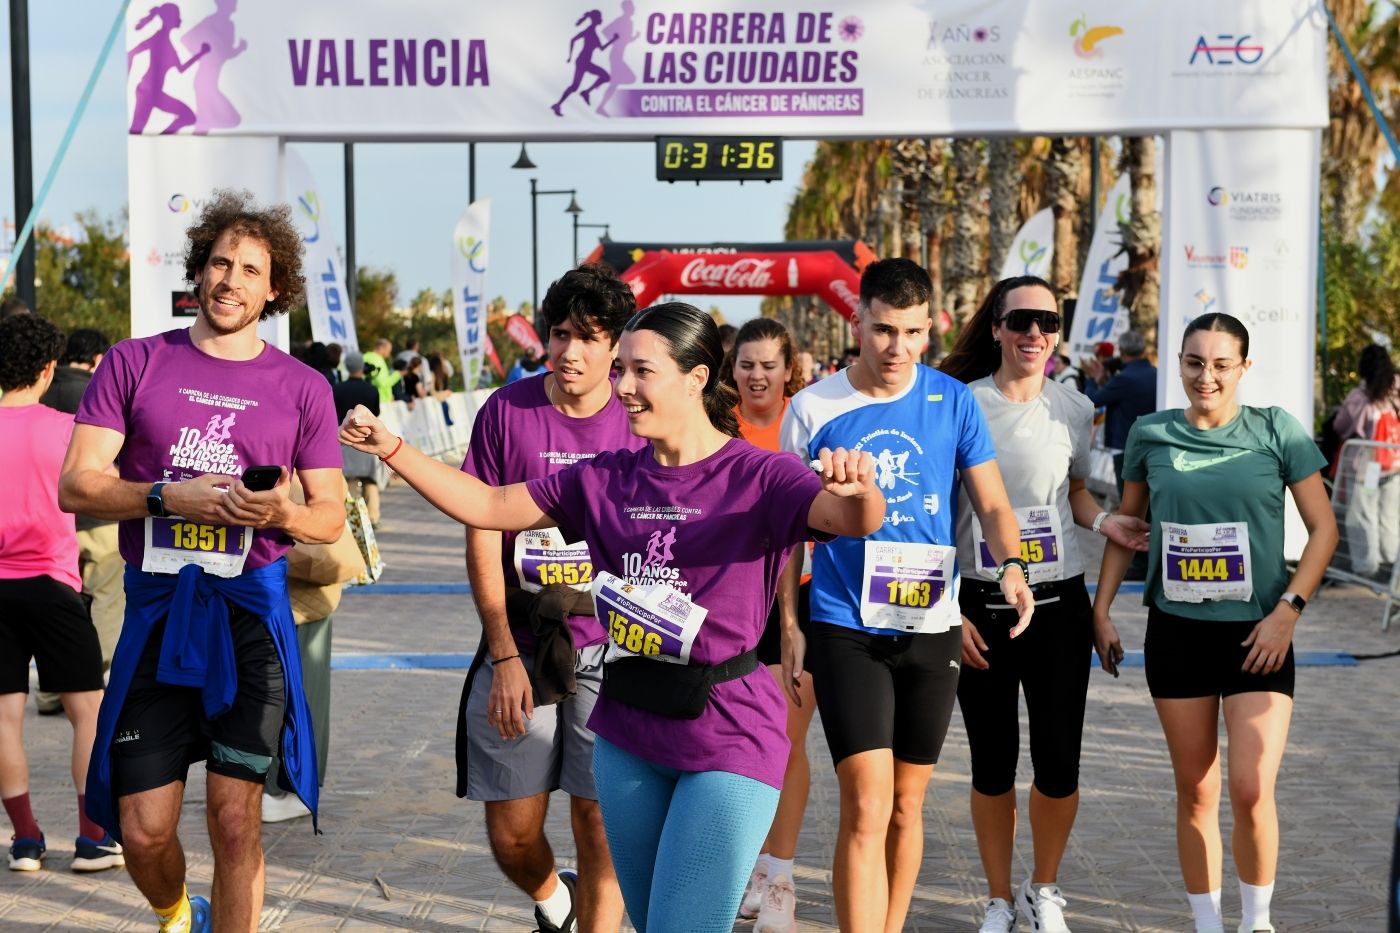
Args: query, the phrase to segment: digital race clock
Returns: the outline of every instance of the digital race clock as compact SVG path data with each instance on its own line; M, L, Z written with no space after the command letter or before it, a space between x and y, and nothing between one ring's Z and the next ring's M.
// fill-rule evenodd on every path
M782 139L775 137L682 137L671 136L656 138L656 178L663 181L703 181L708 180L773 181L782 179Z

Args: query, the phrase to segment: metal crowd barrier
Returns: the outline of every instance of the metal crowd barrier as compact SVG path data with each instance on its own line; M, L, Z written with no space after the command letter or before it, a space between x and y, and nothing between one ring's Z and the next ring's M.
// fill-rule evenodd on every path
M1364 586L1383 597L1385 605L1381 622L1381 630L1388 630L1400 604L1400 515L1400 445L1361 440L1348 440L1340 450L1331 499L1340 534L1339 544L1327 573L1328 578Z
M405 402L396 400L381 407L380 417L388 428L404 437L406 441L430 456L460 460L468 445L476 412L493 390L487 389L455 393L444 401L434 398L417 399L411 411Z

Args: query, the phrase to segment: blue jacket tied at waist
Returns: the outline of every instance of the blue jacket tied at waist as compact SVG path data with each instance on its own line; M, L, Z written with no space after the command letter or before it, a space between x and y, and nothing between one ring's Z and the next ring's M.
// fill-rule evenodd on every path
M286 563L283 559L232 578L215 577L196 565L187 565L176 575L147 573L129 565L124 573L127 604L123 628L112 662L109 681L100 710L86 788L87 815L121 841L117 802L113 793L111 751L118 720L140 658L154 627L166 620L157 675L158 683L201 689L204 712L211 720L228 711L237 694L237 678L228 607L231 602L265 621L283 666L286 700L281 744L282 762L294 791L311 811L315 828L318 802L317 762L311 721L302 685L299 650L286 582Z

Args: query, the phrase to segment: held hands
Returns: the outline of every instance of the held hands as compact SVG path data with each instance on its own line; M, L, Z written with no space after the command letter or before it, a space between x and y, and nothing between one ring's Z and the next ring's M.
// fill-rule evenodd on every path
M1119 666L1125 654L1116 628L1107 615L1101 616L1096 614L1093 619L1095 648L1100 660L1101 667L1116 678L1119 674Z
M834 452L827 448L822 448L819 453L820 471L824 491L841 498L861 497L876 491L874 484L874 464L871 455L867 452L839 448Z
M1252 674L1271 674L1280 669L1286 659L1298 616L1297 611L1281 603L1256 625L1241 645L1252 647L1242 666L1242 670Z
M341 443L360 451L381 457L391 454L398 441L397 436L390 432L380 419L362 405L356 405L346 416L340 428L339 437Z
M287 525L294 507L289 499L290 487L288 472L283 466L277 485L271 490L256 492L248 489L237 476L209 474L167 485L163 492L167 510L172 514L194 522L258 528L279 528Z
M1151 525L1144 520L1130 515L1114 514L1105 518L1100 528L1100 532L1111 541L1131 550L1145 552L1149 550Z
M527 721L533 718L533 693L531 683L521 660L517 657L492 666L492 684L488 699L487 722L498 730L503 741L525 736L527 732Z
M1018 622L1010 633L1010 638L1015 638L1029 626L1034 609L1034 597L1020 567L1013 564L1005 568L1000 583L1001 592L1006 602L1015 607L1018 613Z
M981 670L989 669L990 665L981 652L988 651L988 647L975 626L965 614L962 618L962 662L965 667L970 667Z

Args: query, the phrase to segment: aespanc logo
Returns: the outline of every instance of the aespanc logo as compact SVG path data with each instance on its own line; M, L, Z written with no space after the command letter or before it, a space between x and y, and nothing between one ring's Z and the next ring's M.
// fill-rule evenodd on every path
M1122 27L1110 25L1089 26L1087 17L1082 15L1070 24L1070 35L1074 38L1073 49L1075 55L1082 59L1102 58L1104 54L1103 49L1098 47L1100 43L1110 38L1125 34Z
M1252 35L1217 34L1212 42L1204 35L1198 36L1187 64L1192 65L1202 64L1215 66L1246 65L1257 65L1262 59L1266 48L1260 43L1252 40Z

